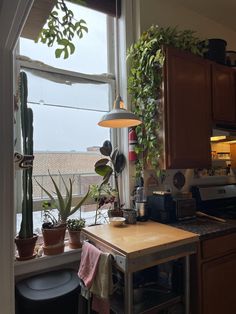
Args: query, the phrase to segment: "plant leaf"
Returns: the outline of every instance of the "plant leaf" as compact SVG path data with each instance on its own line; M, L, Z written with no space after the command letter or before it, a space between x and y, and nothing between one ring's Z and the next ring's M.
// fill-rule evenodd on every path
M123 153L118 153L118 154L116 158L116 162L115 160L114 167L115 171L119 174L122 172L125 167L126 161L125 157Z
M105 177L103 176L107 175L107 173L111 172L111 173L113 172L112 168L108 165L103 165L105 166L99 166L95 168L95 172L101 176Z
M63 212L65 208L65 204L61 193L55 181L49 172L49 175L53 183L54 187L55 188L58 199L58 200L59 209L58 207L59 215L62 210Z
M109 161L109 159L105 158L99 160L95 163L94 167L97 168L97 167L106 165Z
M103 145L100 149L101 154L105 156L110 156L112 151L112 145L110 141L108 140L106 140L103 144Z

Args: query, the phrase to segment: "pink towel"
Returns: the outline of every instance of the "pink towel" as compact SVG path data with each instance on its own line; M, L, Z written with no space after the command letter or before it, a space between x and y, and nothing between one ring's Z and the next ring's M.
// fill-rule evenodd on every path
M82 249L81 260L78 275L83 281L85 286L89 289L91 286L97 270L99 260L101 253L101 251L91 244L87 242L84 242Z

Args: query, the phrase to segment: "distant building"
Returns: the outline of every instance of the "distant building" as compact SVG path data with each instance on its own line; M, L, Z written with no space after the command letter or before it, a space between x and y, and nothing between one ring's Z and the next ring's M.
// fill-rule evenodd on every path
M45 188L50 191L54 190L52 183L49 177L48 171L52 174L59 187L63 194L65 194L65 189L64 189L62 180L60 179L59 172L63 175L64 179L67 183L69 178L74 178L74 182L73 193L77 195L82 195L86 193L89 185L94 184L100 184L102 179L101 176L97 175L94 170L94 166L97 160L101 158L101 155L99 151L96 147L90 147L87 152L34 152L35 159L34 157L33 175L41 185ZM41 199L47 196L34 180L33 185L33 195L34 199Z

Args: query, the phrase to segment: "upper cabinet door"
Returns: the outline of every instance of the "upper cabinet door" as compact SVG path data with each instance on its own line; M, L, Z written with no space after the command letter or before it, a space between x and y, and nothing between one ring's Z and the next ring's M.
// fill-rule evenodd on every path
M211 163L210 146L211 118L211 92L210 69L210 62L203 59L192 54L183 52L170 47L166 49L166 57L164 73L164 109L165 153L164 160L166 169L187 168L205 168L210 167Z
M229 125L236 124L236 112L235 91L235 83L234 70L228 67L217 64L212 64L212 95L213 121L216 123Z

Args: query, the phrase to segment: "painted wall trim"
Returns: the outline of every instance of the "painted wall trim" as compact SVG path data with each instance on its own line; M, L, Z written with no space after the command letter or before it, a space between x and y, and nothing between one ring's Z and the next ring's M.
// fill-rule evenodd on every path
M33 0L3 0L1 4L0 13L0 154L1 158L0 177L0 263L0 276L1 280L0 293L1 312L5 314L11 314L15 313L14 296L14 217L14 180L13 157L14 148L13 119L14 67L14 50L21 30L33 3Z

